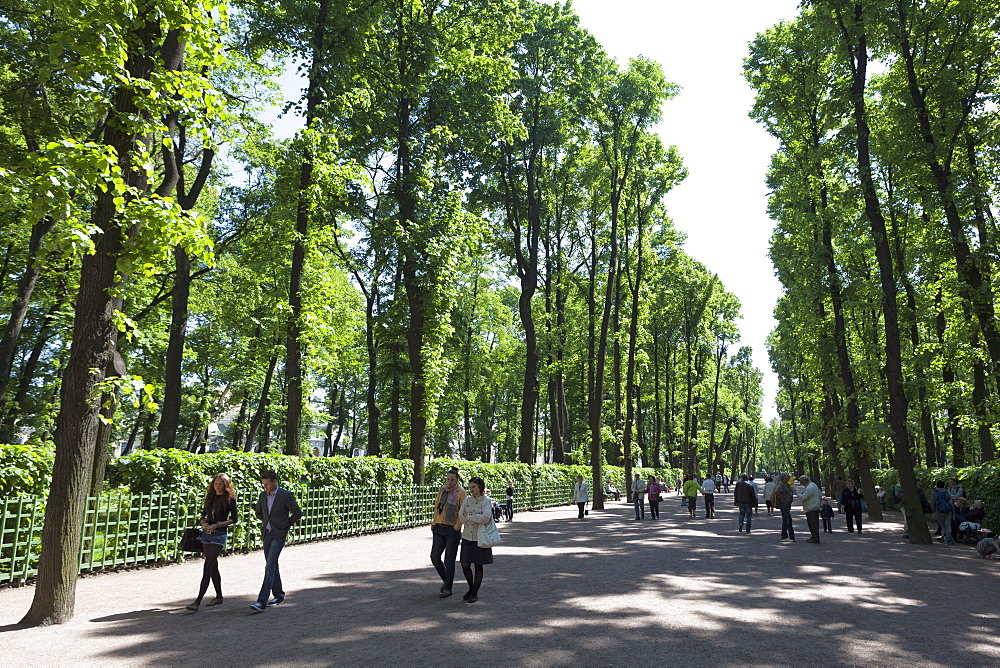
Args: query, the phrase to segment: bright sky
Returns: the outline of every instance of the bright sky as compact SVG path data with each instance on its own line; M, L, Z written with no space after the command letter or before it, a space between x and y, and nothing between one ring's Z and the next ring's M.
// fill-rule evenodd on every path
M676 226L688 234L687 252L720 276L727 290L735 294L742 304L741 345L753 346L755 364L764 374L764 421L777 416L773 406L778 383L767 357L765 339L774 326L773 309L781 290L767 254L773 225L766 215L766 170L777 143L746 115L753 102L753 92L742 78L742 62L755 35L778 22L796 16L797 0L572 0L583 26L595 36L607 52L622 63L639 54L662 64L667 79L683 87L680 95L666 104L660 134L667 145L677 145L690 175L665 200Z
M799 0L573 0L583 26L595 36L608 53L623 63L638 54L661 63L668 80L682 86L680 95L666 103L660 132L667 145L677 145L690 176L666 197L667 206L676 226L688 234L686 251L720 276L727 290L735 294L742 303L741 342L753 348L755 365L764 373L764 421L777 416L773 405L778 383L766 354L765 339L775 324L772 311L781 290L767 254L773 225L766 215L766 170L777 143L747 116L754 94L742 77L742 62L755 35L778 22L795 16ZM276 122L276 132L283 137L294 133L302 120L287 115ZM288 74L282 81L285 96L297 96L302 80Z

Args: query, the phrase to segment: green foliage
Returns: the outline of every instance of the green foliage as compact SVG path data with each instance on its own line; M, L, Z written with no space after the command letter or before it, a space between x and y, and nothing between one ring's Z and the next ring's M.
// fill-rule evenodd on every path
M8 498L21 495L32 496L41 496L47 493L51 478L54 459L54 446L50 443L43 446L29 445L0 445L0 498Z
M937 468L915 468L915 473L922 486L929 501L932 501L932 492L937 480L944 480L947 486L951 477L957 477L965 490L969 503L975 500L983 500L986 513L983 525L996 532L1000 531L1000 462L994 461L975 466L960 468L951 467ZM893 490L898 481L897 471L893 469L880 469L872 471L875 484L880 485L887 491L887 500L892 498Z

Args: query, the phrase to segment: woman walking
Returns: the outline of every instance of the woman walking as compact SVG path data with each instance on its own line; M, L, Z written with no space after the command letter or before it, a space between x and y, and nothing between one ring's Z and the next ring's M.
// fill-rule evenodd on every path
M512 521L513 517L513 508L515 492L514 484L512 480L508 480L506 490L506 498L505 517L507 521Z
M583 476L577 475L573 490L573 499L578 507L578 519L583 520L585 515L585 508L586 504L589 500L589 492L587 484L583 480Z
M440 598L451 597L455 571L455 563L462 534L462 521L460 517L460 511L466 498L465 492L460 485L459 470L453 466L447 473L445 485L439 488L433 513L432 526L432 548L430 558L442 581L439 593Z
M201 538L204 557L203 573L198 595L195 601L185 608L193 612L198 611L210 581L214 585L215 597L206 605L211 606L222 604L223 598L218 559L225 547L227 536L227 528L237 522L238 514L235 491L229 476L224 473L218 473L208 487L200 520L203 532Z
M470 590L462 597L468 603L476 603L483 578L483 566L493 563L492 549L481 547L478 543L483 527L493 520L492 502L485 492L485 482L480 477L470 477L469 482L469 494L460 508L460 520L463 524L460 562Z
M648 498L651 516L653 520L659 519L659 508L661 488L660 484L653 475L649 475L647 481L647 488Z

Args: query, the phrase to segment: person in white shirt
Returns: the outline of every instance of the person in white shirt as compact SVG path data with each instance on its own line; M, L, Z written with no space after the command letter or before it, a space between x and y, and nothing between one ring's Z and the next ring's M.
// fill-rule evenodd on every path
M645 511L645 506L644 499L647 489L646 484L641 478L639 473L636 473L630 487L630 491L632 492L635 511L635 519L638 520L644 519Z
M714 499L714 495L716 491L716 487L713 478L707 476L702 483L702 492L704 496L705 502L706 519L714 518L715 503Z
M573 499L578 507L578 519L583 520L585 515L585 507L589 499L589 492L587 483L583 482L583 477L578 475L573 490Z

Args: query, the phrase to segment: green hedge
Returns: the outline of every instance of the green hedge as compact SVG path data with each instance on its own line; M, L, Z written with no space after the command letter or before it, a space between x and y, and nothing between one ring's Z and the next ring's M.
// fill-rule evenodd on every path
M47 494L51 479L54 460L54 449L52 445L24 444L26 445L0 445L0 498L8 498L20 495L38 496Z
M965 490L970 503L974 500L983 500L986 512L984 526L997 531L1000 526L1000 462L994 461L973 467L957 468L953 467L935 468L921 468L915 469L916 476L927 493L928 501L932 501L932 490L937 480L943 480L947 483L952 476L957 477ZM898 475L896 469L880 469L872 471L875 484L883 487L887 492L887 498L891 499L893 490L898 481Z
M273 453L246 453L232 449L197 455L180 449L159 449L139 452L112 460L107 466L107 486L110 490L122 489L139 494L151 494L170 490L182 495L203 494L213 476L224 471L232 478L239 495L255 495L260 491L259 475L262 470L273 469L284 486L303 484L326 488L390 488L410 485L413 473L413 461L374 457L296 457ZM473 476L482 477L495 497L502 496L508 480L513 480L516 489L530 489L533 482L572 484L578 474L590 483L592 475L590 466L556 464L532 465L515 462L488 463L447 459L432 459L427 463L425 477L428 486L442 484L448 470L454 465L460 469L463 481ZM0 494L4 499L18 494L43 495L47 493L52 469L53 449L28 445L0 446ZM656 475L672 485L681 474L679 469L635 468L641 476ZM627 486L623 467L604 465L605 478L623 492Z

